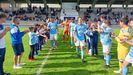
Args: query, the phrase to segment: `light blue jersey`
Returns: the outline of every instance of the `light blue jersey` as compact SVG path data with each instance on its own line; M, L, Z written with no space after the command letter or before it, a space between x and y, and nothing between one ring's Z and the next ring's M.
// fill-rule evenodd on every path
M74 34L74 29L76 25L75 23L71 22L70 25L70 36L73 37L74 36L73 32Z
M36 43L36 35L37 37L36 33L32 32L30 32L28 33L29 37L29 44L31 45L35 45Z
M130 49L129 54L130 57L133 58L133 45Z
M36 43L39 43L39 37L36 33L35 39L36 37Z
M132 59L133 57L133 47L132 45L128 54ZM131 41L133 42L133 38Z
M81 41L85 40L85 35L84 34L87 29L87 26L83 24L79 25L76 25L75 29L76 33L76 39Z
M57 29L58 23L56 22L50 22L48 25L48 26L50 30L50 34L57 34Z
M105 33L100 33L100 41L103 42L104 38L103 40L104 34ZM103 22L101 25L102 30L105 30L106 28L106 24Z
M70 25L70 32L73 32L76 25L75 23L71 22Z
M102 35L102 39L101 40L104 45L110 45L112 41L110 35L111 32L113 32L112 28L107 28L103 29Z

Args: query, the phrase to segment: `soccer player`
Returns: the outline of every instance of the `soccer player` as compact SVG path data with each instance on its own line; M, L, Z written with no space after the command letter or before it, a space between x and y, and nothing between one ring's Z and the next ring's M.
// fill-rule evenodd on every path
M77 25L74 23L74 19L71 19L70 27L70 31L71 43L71 48L75 47L74 46L74 27Z
M40 35L39 36L39 40L40 46L39 44L40 49L41 51L44 46L44 37ZM38 30L39 34L42 34L43 36L44 32L44 25L40 25Z
M80 17L78 20L78 24L75 26L74 31L74 39L76 47L77 54L79 57L80 53L81 50L81 59L83 63L85 62L84 57L84 52L85 40L85 36L84 36L87 29L87 28L83 23L82 25L82 20Z
M53 47L58 48L57 45L57 39L58 27L58 23L54 21L56 20L53 18L49 19L52 21L48 23L48 27L50 31L50 35L51 45L51 49L50 50L54 49L55 48Z
M36 43L35 48L36 46L35 50L34 55L38 55L39 45L39 35L36 35ZM38 34L38 29L36 25L35 25L34 29L34 33Z
M48 26L47 23L42 24L44 25L44 34L43 34L45 37L45 44L47 44L49 36Z
M99 29L97 29L101 31L101 30L104 30L106 28L105 22L104 21L106 20L105 16L102 16L100 17L100 21L99 20L97 24L98 24L98 27ZM100 33L100 42L101 42L101 45L103 41L103 36L105 35L103 33ZM101 22L100 22L101 21Z
M34 27L29 27L30 32L28 33L29 37L29 43L30 47L29 60L31 61L35 59L34 56L34 55L36 48L36 37L37 35L34 31Z
M89 51L87 52L89 52L91 56L98 55L98 31L96 30L96 26L93 22L90 27L90 29L88 29L86 33L86 37L90 38L87 40L87 43L89 48L88 49Z
M41 43L39 39L39 35L37 35L36 38L36 48L35 55L38 55L38 50L41 50ZM34 32L37 34L39 34L39 27L40 25L39 24L35 24Z
M114 73L122 73L122 70L123 66L122 61L125 60L126 57L129 51L130 47L130 45L126 43L123 43L123 38L126 36L128 36L129 41L131 39L133 34L132 35L131 29L128 25L128 23L127 19L123 18L122 18L119 23L121 28L119 35L114 39L116 39L118 43L117 50L118 54L119 66L119 70L118 71L114 71Z
M124 44L125 43L126 43L132 46L130 49L130 50L127 56L126 57L124 63L123 61L124 67L122 69L122 75L127 75L128 73L128 66L130 63L133 64L133 37L131 41L125 40ZM131 18L129 24L133 29L133 18ZM133 33L132 32L132 34L133 34Z
M86 50L87 48L87 54L90 54L89 50L90 51L91 50L90 45L90 40L89 35L88 37L85 33L86 37L86 42L87 44L86 48L87 46ZM91 23L88 23L87 28L88 30L87 31L91 31L89 29L91 25ZM86 33L87 33L88 32L86 32Z
M14 69L19 69L23 67L20 67L24 64L22 63L21 62L22 55L24 51L23 43L22 42L22 38L25 34L26 33L30 30L26 30L22 32L21 33L19 27L20 23L19 25L20 21L19 19L14 17L12 20L13 23L10 25L11 30L10 31L11 38L12 42L12 47L14 51L15 56L14 57Z
M64 26L63 37L63 42L66 41L67 43L69 36L69 30L70 26L69 25L70 23L68 19L66 17L66 20L62 23L60 24Z
M10 32L10 27L7 27L4 29L3 23L7 22L6 21L6 15L2 13L0 15L0 75L11 75L9 73L5 73L3 67L5 56L6 50L5 41L4 37L9 30Z
M110 51L112 42L110 34L113 32L112 28L109 26L111 25L109 20L106 20L104 21L106 28L103 28L101 31L100 28L98 28L99 33L102 33L102 38L101 43L102 41L103 52L105 63L106 63L105 68L109 68L110 66L110 59L111 61ZM99 27L101 26L97 26Z

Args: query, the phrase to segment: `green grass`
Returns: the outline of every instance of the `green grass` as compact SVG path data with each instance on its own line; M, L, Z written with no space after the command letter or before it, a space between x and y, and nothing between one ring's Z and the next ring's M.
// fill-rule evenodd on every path
M96 57L90 57L90 56L86 54L85 56L85 60L87 60L87 62L86 64L82 64L80 59L75 57L75 49L71 49L70 46L70 44L66 43L62 43L60 39L58 42L59 48L56 50L52 51L52 52L49 57L48 60L45 65L41 73L41 75L120 75L118 74L114 74L113 71L118 69L117 51L117 45L116 41L113 40L113 43L111 53L112 58L111 63L111 67L110 69L106 69L102 66L104 66L104 62L102 56L102 49L100 43L98 47L99 49L99 55ZM25 50L22 61L27 64L21 69L17 70L14 70L13 67L13 58L14 54L11 46L10 37L9 32L6 36L6 47L7 45L6 52L6 57L4 66L5 70L6 71L11 73L11 75L35 75L39 67L43 61L46 56L48 52L48 46L45 46L43 49L43 51L39 51L40 56L35 57L38 59L35 61L31 61L33 62L28 61L28 55L30 50L29 45L28 38L29 40L28 35L25 35L23 39L24 46ZM133 72L132 74L133 69L131 66L129 72L129 75L133 75ZM116 34L119 30L115 30ZM61 37L60 35L59 37Z

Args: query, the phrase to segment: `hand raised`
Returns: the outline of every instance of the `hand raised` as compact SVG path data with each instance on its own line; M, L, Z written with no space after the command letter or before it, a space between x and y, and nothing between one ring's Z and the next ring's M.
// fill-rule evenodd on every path
M4 30L7 32L10 31L10 27L6 27Z
M29 32L28 28L27 30L25 30L22 32L28 33Z

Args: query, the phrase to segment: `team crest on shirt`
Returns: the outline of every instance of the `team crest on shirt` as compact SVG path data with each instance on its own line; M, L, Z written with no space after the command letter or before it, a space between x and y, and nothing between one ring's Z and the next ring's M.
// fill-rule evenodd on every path
M82 34L83 32L83 30L80 30L79 29L78 34Z
M19 28L16 27L12 28L10 32L13 34L17 32L19 30L17 29Z
M50 28L53 29L57 27L53 26Z

